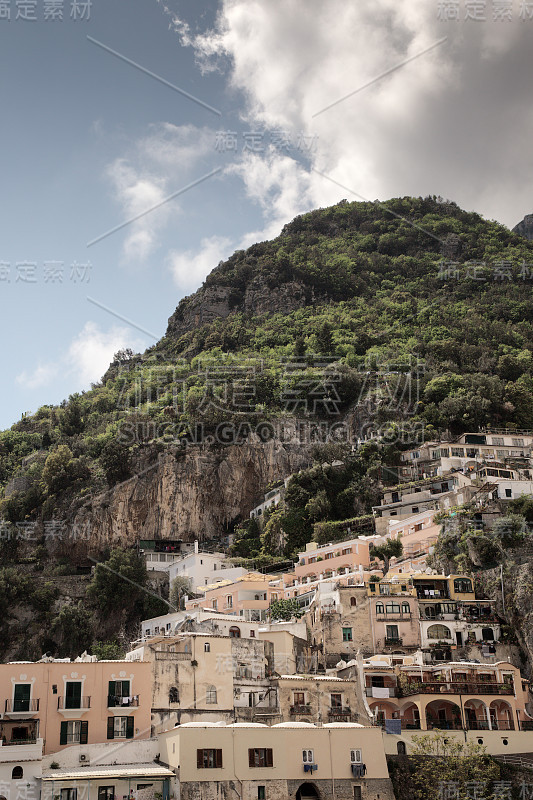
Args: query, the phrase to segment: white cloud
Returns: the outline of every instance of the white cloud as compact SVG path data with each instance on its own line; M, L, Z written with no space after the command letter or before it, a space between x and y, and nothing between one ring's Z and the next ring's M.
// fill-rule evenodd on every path
M17 383L25 389L32 390L51 384L61 375L62 379L68 378L72 392L90 389L90 384L99 380L107 369L114 355L118 350L129 347L137 351L144 349L144 343L137 338L130 329L114 326L107 331L103 331L93 322L89 321L72 341L67 350L57 361L40 364L31 372L25 371L16 376Z
M182 292L187 293L195 291L220 260L229 257L234 249L232 242L229 238L215 236L203 239L200 245L200 250L196 252L191 250L185 252L171 251L168 256L167 262L173 275L175 283Z
M217 58L230 65L230 83L245 99L244 115L251 125L288 129L294 137L301 133L318 136L317 151L310 155L308 166L329 175L348 189L337 188L314 173L308 175L306 199L316 208L343 198L358 199L349 189L363 197L384 200L391 196L439 194L512 225L531 209L530 189L533 155L525 145L524 132L530 130L533 117L529 76L531 24L516 14L511 23L492 21L492 6L486 5L487 22L439 20L437 0L380 0L352 3L339 0L310 4L308 0L286 0L282 4L264 0L222 0L216 28L199 33L175 18L175 27L184 45L192 45L203 63ZM272 214L265 206L267 221L278 215L286 221L300 204L294 187L303 183L281 158L266 154L263 159L278 177L279 192ZM260 184L252 179L262 171L256 163L246 181L246 191L261 198ZM318 116L319 110L355 91L356 93ZM272 196L272 180L266 179L263 199ZM390 72L361 91L356 91L385 72ZM445 36L447 40L420 56Z
M213 150L214 137L211 131L191 125L176 126L168 123L151 125L147 135L134 144L127 156L116 159L107 169L107 175L111 182L115 196L121 207L125 221L142 214L141 218L132 222L124 230L123 256L125 262L143 262L157 247L159 233L172 217L180 213L179 199L173 198L166 203L162 202L189 182L192 172Z

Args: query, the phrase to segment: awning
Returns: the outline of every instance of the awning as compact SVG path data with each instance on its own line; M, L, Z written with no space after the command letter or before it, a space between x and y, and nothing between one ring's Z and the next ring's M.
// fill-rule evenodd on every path
M52 770L42 775L42 781L66 781L93 780L111 778L119 779L142 778L162 779L172 777L174 777L174 773L170 770L162 766L151 763L146 764L126 765L104 765L83 767L75 770Z

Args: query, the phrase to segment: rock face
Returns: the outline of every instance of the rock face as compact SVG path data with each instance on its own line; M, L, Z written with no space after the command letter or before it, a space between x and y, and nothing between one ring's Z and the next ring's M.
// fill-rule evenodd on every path
M139 539L208 540L223 536L231 523L247 518L250 511L261 498L257 493L268 484L308 465L310 461L306 448L273 441L264 443L258 440L220 448L205 445L192 447L184 452L165 451L154 464L127 481L98 496L76 513L69 528L68 538L61 543L80 557L102 551L107 547L135 545Z
M533 240L533 214L529 214L524 217L524 219L515 226L512 230L516 233L523 236L529 240Z
M269 313L288 313L318 300L312 291L296 281L288 281L273 287L261 276L250 281L245 290L240 290L227 286L220 285L203 287L192 295L182 300L168 321L167 336L178 338L190 331L213 322L217 319L225 319L230 313L240 311L254 316ZM328 301L323 296L321 302Z

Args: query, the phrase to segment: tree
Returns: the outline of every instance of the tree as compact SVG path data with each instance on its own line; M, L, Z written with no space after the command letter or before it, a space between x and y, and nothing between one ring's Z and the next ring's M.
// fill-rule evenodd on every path
M303 615L303 611L300 607L296 599L282 599L278 600L272 601L269 607L269 612L271 621L281 620L282 621L289 621L294 618L298 619Z
M110 486L114 485L129 478L131 474L130 467L130 454L128 448L113 438L108 441L104 446L100 455L100 462L105 472L107 481Z
M185 594L189 597L193 594L191 580L189 577L181 576L177 576L172 582L169 594L169 602L172 607L178 610L182 609L182 605L184 608Z
M453 797L457 800L467 800L471 795L472 785L477 784L484 789L477 794L485 800L492 800L495 796L490 790L491 783L500 779L500 768L488 755L485 747L472 741L462 742L447 736L444 732L436 731L431 734L411 737L414 745L409 760L414 768L411 774L413 792L409 794L413 800L424 800L435 795L450 796L443 788L453 787Z
M110 612L122 609L133 609L137 601L143 598L147 581L147 574L145 562L134 550L125 550L118 548L112 551L109 560L96 564L93 577L87 589L87 597L103 612Z
M321 325L316 335L319 352L320 355L332 355L335 351L331 325L326 319Z
M386 575L389 569L390 558L395 557L397 558L401 556L403 552L403 547L401 539L389 539L382 545L376 547L372 547L370 554L372 558L376 558L383 561L384 565L382 570L384 575Z

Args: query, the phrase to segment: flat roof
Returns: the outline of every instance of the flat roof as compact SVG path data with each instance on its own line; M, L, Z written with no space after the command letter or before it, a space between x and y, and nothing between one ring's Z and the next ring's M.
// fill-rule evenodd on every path
M118 779L123 778L139 778L143 777L152 778L160 778L173 777L174 773L170 770L164 767L151 762L147 763L119 765L105 765L82 767L77 769L65 770L52 770L42 775L42 781L50 781L92 780L100 778L104 779L113 777Z

